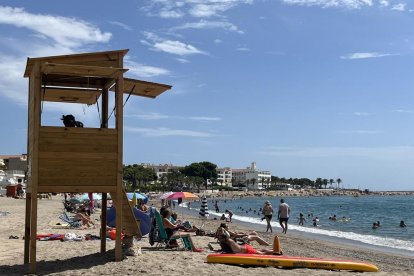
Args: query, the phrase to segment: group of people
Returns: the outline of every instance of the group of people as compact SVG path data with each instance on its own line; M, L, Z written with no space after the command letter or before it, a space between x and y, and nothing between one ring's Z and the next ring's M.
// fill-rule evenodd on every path
M282 233L286 234L288 229L288 222L291 210L289 206L285 201L284 199L281 199L280 202L278 209L278 219L279 223L282 228ZM271 222L273 215L273 208L270 202L271 201L266 201L264 206L262 209L262 214L265 216L261 219L264 220L265 218L267 225L266 232L271 231L269 232L273 232L271 224Z
M229 229L228 225L225 223L221 223L216 232L215 236L218 241L220 246L220 250L226 253L235 253L233 254L241 253L248 254L271 255L283 255L281 248L280 243L278 236L274 237L273 245L273 249L262 248L258 249L253 248L249 243L255 241L261 245L269 246L270 244L260 237L253 231L249 233L236 232Z

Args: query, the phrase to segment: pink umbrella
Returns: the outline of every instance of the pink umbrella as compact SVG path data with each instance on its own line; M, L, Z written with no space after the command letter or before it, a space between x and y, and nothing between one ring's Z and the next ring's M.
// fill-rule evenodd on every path
M187 199L197 199L198 197L198 196L192 193L188 192L175 192L173 193L167 197L166 198L167 200L180 199L178 198Z

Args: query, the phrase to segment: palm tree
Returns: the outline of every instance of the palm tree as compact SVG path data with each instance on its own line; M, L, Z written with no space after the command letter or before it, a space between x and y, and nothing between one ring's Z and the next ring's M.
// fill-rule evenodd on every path
M339 177L336 181L337 185L337 189L339 189L340 183L342 183L342 181Z
M325 190L328 184L328 179L324 179L322 180Z
M332 189L333 183L335 183L334 179L329 179L330 186Z
M322 178L317 178L315 181L315 187L316 189L320 189L323 183Z

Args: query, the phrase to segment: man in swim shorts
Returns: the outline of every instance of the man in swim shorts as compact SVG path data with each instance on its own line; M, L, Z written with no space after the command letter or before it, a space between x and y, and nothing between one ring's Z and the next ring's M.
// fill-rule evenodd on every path
M282 233L284 233L286 234L288 227L288 222L290 213L290 209L289 205L285 203L284 199L281 199L280 202L278 213L278 217L280 225L282 228Z

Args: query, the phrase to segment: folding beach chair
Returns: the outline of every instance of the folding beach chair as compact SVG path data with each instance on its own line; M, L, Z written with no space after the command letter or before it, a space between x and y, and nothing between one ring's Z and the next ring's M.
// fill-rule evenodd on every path
M69 224L70 227L77 228L81 226L83 226L82 225L81 221L75 219L70 217L69 216L66 211L65 209L62 214L59 217L60 219Z
M150 244L152 245L157 242L157 247L159 247L163 246L167 248L171 247L171 241L177 240L181 240L183 244L184 249L187 250L192 250L192 246L190 241L187 237L183 237L181 236L177 238L168 238L165 228L163 224L162 218L160 214L157 210L154 210L154 220L152 224L152 228L150 232Z

